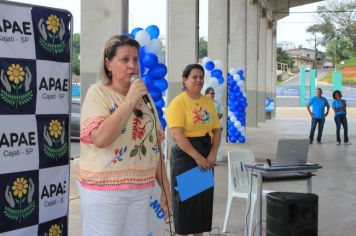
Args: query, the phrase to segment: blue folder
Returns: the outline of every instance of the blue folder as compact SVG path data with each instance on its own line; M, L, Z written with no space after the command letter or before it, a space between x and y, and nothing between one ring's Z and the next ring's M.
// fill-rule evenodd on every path
M201 170L198 166L194 168L189 170L177 176L176 177L177 182L177 186L175 189L179 192L180 200L184 201L210 188L214 186L214 179L212 169L210 169L206 171Z

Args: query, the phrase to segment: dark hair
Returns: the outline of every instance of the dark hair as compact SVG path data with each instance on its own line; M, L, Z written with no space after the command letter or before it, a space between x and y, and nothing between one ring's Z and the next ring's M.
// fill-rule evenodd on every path
M321 88L317 88L316 90L320 90L318 91L323 92Z
M214 89L215 88L209 87L205 90L205 95L209 94L211 91L215 92Z
M334 100L335 99L337 98L335 98L336 94L339 94L340 98L342 97L342 93L338 90L335 90L332 95Z
M198 69L202 71L204 77L205 73L203 66L199 64L195 63L196 64L191 64L187 65L183 71L182 76L184 78L188 78L190 74L193 69ZM184 81L183 83L183 90L187 89L186 88L184 84Z
M111 79L111 74L107 69L105 65L105 59L107 59L111 61L116 55L117 48L123 46L131 46L136 48L138 53L140 47L139 43L134 39L126 35L114 35L109 38L106 43L105 46L103 53L103 60L101 64L102 67L103 65L103 68L99 68L99 70L103 69L102 71L105 73L99 73L99 79L103 81L104 84L110 83L112 78Z

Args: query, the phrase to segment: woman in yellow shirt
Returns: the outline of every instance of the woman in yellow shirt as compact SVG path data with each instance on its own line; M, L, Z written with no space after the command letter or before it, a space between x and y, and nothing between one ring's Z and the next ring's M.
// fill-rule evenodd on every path
M175 230L177 234L184 235L192 234L201 236L203 232L210 232L212 224L213 197L214 189L210 188L191 198L181 202L178 193L175 189L176 185L176 176L197 166L204 170L212 168L215 164L217 152L220 142L221 134L219 120L213 101L209 98L201 94L201 90L204 84L204 70L202 66L198 64L192 64L187 66L183 72L183 92L173 99L167 110L167 119L170 130L175 143L172 148L171 153L171 165L172 169L171 173L173 204L173 213Z

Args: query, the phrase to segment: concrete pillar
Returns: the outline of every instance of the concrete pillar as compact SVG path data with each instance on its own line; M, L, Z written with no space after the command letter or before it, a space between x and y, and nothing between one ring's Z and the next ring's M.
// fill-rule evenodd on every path
M228 31L229 23L229 0L209 0L209 4L208 25L208 56L213 59L217 59L223 61L223 75L225 79L224 86L226 86L227 75L228 65ZM227 136L226 135L226 120L227 116L226 97L226 89L224 89L222 100L220 101L224 109L224 115L222 119L223 129L223 137Z
M248 0L246 10L247 10L246 23L247 27L246 34L246 92L248 101L247 114L246 121L248 126L255 126L256 128L258 121L257 117L258 85L258 49L259 45L258 41L258 27L259 23L258 4L254 3L255 2Z
M277 32L276 22L273 22L272 35L272 74L271 89L272 97L274 100L276 105L277 105L276 98L276 84L277 76L276 72L277 64L277 36L276 38L277 33L276 30ZM276 115L276 111L273 115L275 117Z
M266 87L266 52L267 30L267 11L265 6L259 8L259 17L260 15L259 22L259 33L258 66L258 91L257 112L257 116L258 122L265 122L265 109Z
M273 80L272 76L273 70L273 54L272 49L273 51L272 34L272 26L273 28L272 21L268 19L270 19L271 18L267 18L268 22L267 25L266 44L266 97L272 98L273 99L274 97L272 93L272 80Z
M246 19L247 15L246 12L246 8L247 0L230 0L230 12L229 29L229 33L230 37L228 39L228 68L234 68L238 70L241 69L246 72L246 33L247 26Z
M196 63L198 59L198 39L199 31L198 27L199 17L199 1L183 0L171 0L167 2L168 6L168 35L167 48L168 58L167 62L168 68L168 77L169 85L167 95L167 104L178 94L182 91L182 72L187 64Z
M89 86L97 81L99 64L99 60L101 57L105 42L111 36L115 34L121 34L128 31L128 0L103 0L99 1L93 0L81 0L81 35L80 39L81 51L81 61L80 65L81 75L81 99L85 99L86 92Z

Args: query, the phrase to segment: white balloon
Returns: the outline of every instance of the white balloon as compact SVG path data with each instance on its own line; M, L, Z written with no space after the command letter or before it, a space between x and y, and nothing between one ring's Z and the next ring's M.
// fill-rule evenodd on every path
M237 129L241 132L245 132L246 131L244 126L242 126ZM240 122L240 124L241 124L241 123Z
M240 77L236 74L234 75L233 76L234 81L238 82L240 79Z
M166 60L166 56L164 52L160 52L156 54L158 58L158 62L164 64L165 64Z
M150 42L150 35L144 30L142 30L138 32L137 33L135 37L136 41L138 41L139 42L140 46L145 46L149 44Z
M238 129L241 128L241 122L237 120L237 121L234 122L234 126Z
M244 88L244 81L241 81L241 80L237 82L239 87L242 88Z
M205 66L206 62L207 62L212 60L208 57L204 57L202 60L203 68Z
M245 96L245 99L247 95L245 91L242 92L244 98Z
M216 88L217 88L219 84L217 78L214 77L210 78L210 79L209 83L211 87Z
M233 114L230 118L231 121L235 123L237 120L237 119Z
M229 72L231 75L235 75L237 71L235 68L231 68L229 71Z
M223 62L220 60L214 60L215 68L213 69L218 69L222 70L223 66Z
M163 46L161 41L158 39L154 39L152 40L146 45L145 50L147 52L153 53L156 54L162 51Z
M233 111L232 113L229 109L228 114L229 117L233 115Z
M210 81L211 75L210 71L205 71L204 79L206 82Z
M240 131L241 135L241 136L245 136L246 132L245 134L245 131Z

